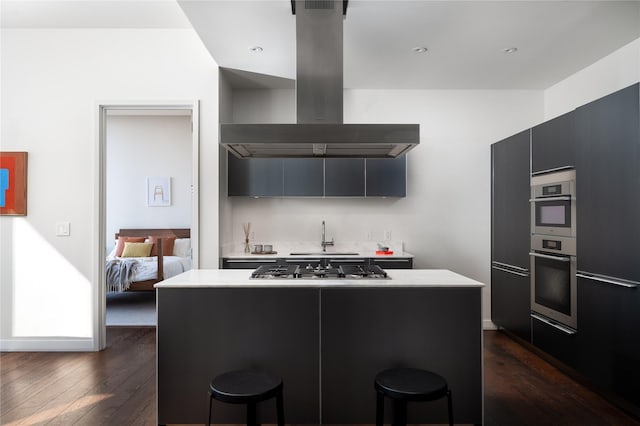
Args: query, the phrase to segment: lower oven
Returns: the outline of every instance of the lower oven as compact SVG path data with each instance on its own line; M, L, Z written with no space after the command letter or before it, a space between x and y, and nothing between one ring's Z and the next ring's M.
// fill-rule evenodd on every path
M533 235L531 241L531 309L533 317L561 329L566 332L575 332L577 328L577 311L576 246L575 238L538 235Z

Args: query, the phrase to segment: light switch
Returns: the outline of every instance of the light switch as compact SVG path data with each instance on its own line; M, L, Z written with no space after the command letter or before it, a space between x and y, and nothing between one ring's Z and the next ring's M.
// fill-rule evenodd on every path
M70 234L70 222L57 222L56 225L56 236L69 236Z

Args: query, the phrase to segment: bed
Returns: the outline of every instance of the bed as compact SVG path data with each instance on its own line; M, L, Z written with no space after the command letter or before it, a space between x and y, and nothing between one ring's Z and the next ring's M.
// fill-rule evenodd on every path
M115 247L107 257L106 262L106 280L107 292L142 291L154 291L153 285L162 280L174 276L191 269L191 250L190 229L177 229L120 229L115 236Z

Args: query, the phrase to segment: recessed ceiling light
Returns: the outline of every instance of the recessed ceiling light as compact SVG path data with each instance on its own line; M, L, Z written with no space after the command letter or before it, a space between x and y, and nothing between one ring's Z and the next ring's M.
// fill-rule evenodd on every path
M418 46L413 48L412 51L416 53L422 53L427 52L428 49L426 47Z
M518 51L518 48L516 47L511 47L503 49L503 52L506 53L511 54L509 53L514 53Z
M263 50L263 48L259 46L253 46L248 49L252 52L257 53L264 51Z

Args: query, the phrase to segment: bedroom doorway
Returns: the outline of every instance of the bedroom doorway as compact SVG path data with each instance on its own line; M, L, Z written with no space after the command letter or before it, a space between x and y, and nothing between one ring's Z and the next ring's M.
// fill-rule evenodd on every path
M143 103L139 102L106 104L99 105L100 134L99 138L100 202L100 273L101 281L97 293L98 335L101 349L105 347L107 326L155 326L155 290L114 292L107 289L105 258L110 255L114 257L116 245L115 234L121 229L158 229L185 228L190 230L189 266L197 268L198 250L198 168L199 160L198 101L179 103Z

